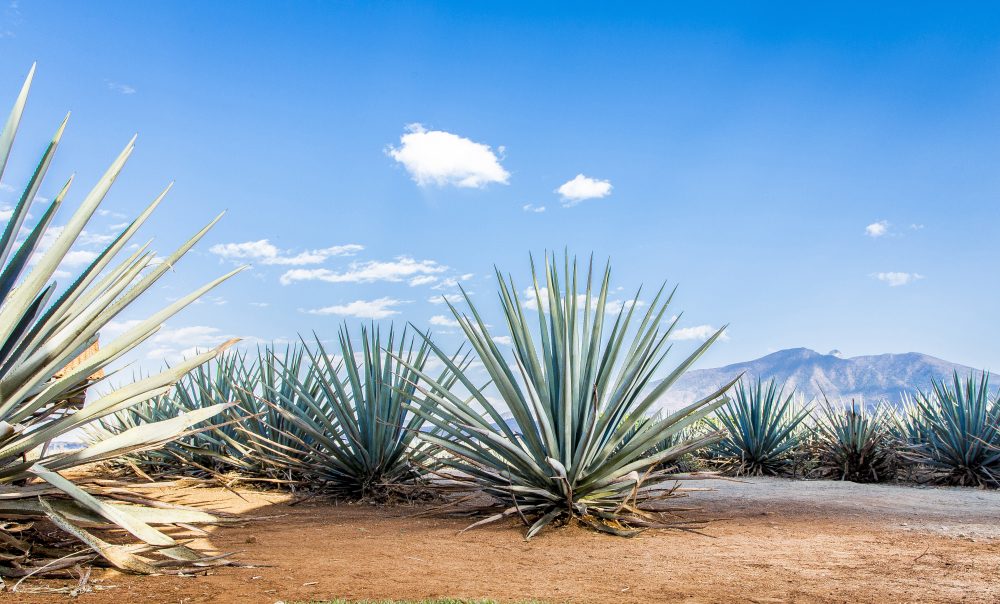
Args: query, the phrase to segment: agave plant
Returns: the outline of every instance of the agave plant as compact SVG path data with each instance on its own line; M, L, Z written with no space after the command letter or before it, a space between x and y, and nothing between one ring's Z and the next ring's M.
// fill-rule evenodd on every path
M266 481L306 489L317 489L344 497L383 499L416 476L414 459L428 463L422 451L427 447L418 437L424 421L402 406L413 394L418 377L398 362L396 356L424 371L430 358L427 344L417 347L405 331L399 339L392 328L385 338L377 327L361 328L361 349L356 348L346 327L340 330L338 353L330 354L318 338L313 345L288 346L281 353L272 347L261 348L252 364L242 353L231 353L191 373L170 396L129 411L104 426L112 432L185 410L192 410L223 401L237 401L220 416L217 425L180 439L163 451L149 452L135 462L155 470L167 468L195 474L233 472L238 475L230 480ZM455 380L446 367L438 377L439 383L450 386ZM468 361L456 355L453 360L463 367ZM186 462L177 469L176 458Z
M384 338L379 328L361 328L361 348L357 350L346 327L340 330L337 354L331 354L317 337L313 346L301 345L310 364L303 380L296 365L281 364L279 370L282 388L266 385L261 394L267 405L281 417L281 426L271 425L266 433L247 430L247 435L260 450L262 459L275 466L293 468L328 493L346 497L384 499L399 487L415 478L417 465L429 462L422 433L424 418L407 410L406 404L414 394L421 373L428 370L429 346L425 343L417 347L405 329L398 339L393 328ZM445 367L435 380L436 388L449 388L456 379L449 367ZM461 368L467 366L467 356L460 352L447 358L452 367Z
M468 371L454 362L424 333L424 339L457 378L457 385L472 395L468 398L404 361L429 387L409 407L439 431L420 436L440 449L442 486L484 492L497 500L502 508L471 526L517 516L527 525L526 539L550 524L576 519L600 531L627 536L649 527L680 527L688 525L649 510L651 503L678 494L669 470L656 467L722 438L717 432L686 439L653 454L648 450L698 421L721 405L728 384L702 400L654 421L641 421L685 370L723 333L714 334L659 382L653 382L669 351L668 340L677 320L661 329L672 296L662 287L644 312L639 312L639 294L614 314L609 303L610 266L605 269L602 280L595 285L592 265L581 290L576 261L567 256L562 277L555 261L546 259L544 282L540 284L532 261L535 308L530 310L520 301L512 277L508 283L497 271L502 305L513 348L509 356L499 347L469 296L465 295L471 317L448 304L495 387L499 400L475 384ZM537 319L529 319L529 311L537 310Z
M710 449L709 455L725 472L736 475L780 475L788 472L793 462L793 455L801 440L800 426L809 415L809 407L796 405L794 401L794 390L785 395L785 387L773 379L764 384L759 377L754 381L740 380L735 389L732 401L717 411L715 417L709 420L715 427L726 430L727 436Z
M988 373L972 374L963 381L956 372L951 387L944 380L933 381L930 392L917 392L913 400L914 410L915 435L923 440L910 447L906 457L930 470L933 479L950 484L989 486L1000 486L1000 395L991 393Z
M78 396L94 375L153 335L164 321L237 271L208 283L143 320L89 356L66 368L98 340L99 331L163 276L212 227L213 221L159 264L153 262L155 255L143 244L119 261L115 261L163 198L165 190L99 254L67 287L61 289L51 280L132 153L134 141L130 141L60 231L49 229L71 186L68 180L31 228L23 227L32 203L46 175L67 123L62 121L14 207L0 239L0 491L0 517L44 516L94 549L110 563L125 570L152 572L156 563L140 550L110 545L81 527L80 523L119 526L170 558L188 561L199 559L197 554L148 524L199 521L213 518L203 512L154 510L113 501L115 497L135 502L135 496L89 481L73 482L58 473L84 464L111 459L122 454L160 445L223 409L218 405L132 429L73 452L49 452L48 443L76 429L165 392L182 374L214 357L221 348L198 355L162 373L125 385L81 407ZM79 563L79 555L31 566L32 544L3 530L6 566L0 566L0 576L18 576L43 568L48 571ZM0 135L0 177L5 169L34 74L33 66ZM39 247L46 232L59 233L47 250ZM59 550L41 548L48 555Z
M244 429L244 424L259 432L272 422L265 418L270 410L253 394L260 386L259 365L242 350L228 350L209 362L195 368L183 376L171 391L102 419L100 423L87 427L85 439L94 442L134 427L214 405L230 403L210 424L173 441L160 448L144 451L136 455L123 456L115 461L149 475L187 475L199 477L216 476L233 471L241 472L240 480L265 480L266 471L257 463Z
M813 454L818 463L814 472L822 476L863 483L884 481L892 478L898 470L897 439L893 429L896 422L893 408L883 401L870 408L864 405L836 406L825 400L816 425Z

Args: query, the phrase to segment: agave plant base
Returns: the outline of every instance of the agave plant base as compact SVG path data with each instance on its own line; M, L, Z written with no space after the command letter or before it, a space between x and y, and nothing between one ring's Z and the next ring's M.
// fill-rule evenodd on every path
M709 472L672 473L674 470L661 470L640 480L625 497L609 493L603 497L584 497L559 501L541 501L536 497L494 492L490 494L490 501L481 504L483 491L480 485L463 477L445 474L439 475L440 480L432 483L433 489L450 499L448 503L431 509L431 511L445 510L452 515L479 517L476 521L464 528L463 532L498 522L517 519L526 527L525 539L530 540L546 527L557 527L577 524L608 534L630 538L650 529L669 529L697 531L708 524L709 520L684 518L684 513L695 511L698 507L669 505L668 503L688 496L689 489L680 486L682 481L717 479L718 474Z

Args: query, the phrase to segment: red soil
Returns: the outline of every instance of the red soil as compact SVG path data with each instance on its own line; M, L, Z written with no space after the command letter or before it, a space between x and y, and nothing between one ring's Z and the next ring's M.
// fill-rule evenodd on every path
M1000 602L1000 493L963 489L926 489L760 479L744 484L713 482L718 491L693 493L684 503L703 507L687 516L714 519L704 536L676 531L650 531L630 540L609 536L574 526L546 530L530 542L523 541L523 527L512 522L457 534L470 521L436 516L412 518L421 508L342 505L314 502L288 507L288 498L274 493L242 492L247 502L221 489L195 489L164 495L173 500L256 516L279 516L238 527L214 528L194 545L219 551L239 551L238 560L259 565L252 568L220 568L200 577L137 577L95 570L99 591L80 596L80 602L123 604L127 602L246 602L311 601L341 597L355 599L489 598L505 601L536 599L548 602L912 602ZM53 602L66 596L19 593L0 597L28 602ZM52 580L31 582L31 587L55 587L69 583Z

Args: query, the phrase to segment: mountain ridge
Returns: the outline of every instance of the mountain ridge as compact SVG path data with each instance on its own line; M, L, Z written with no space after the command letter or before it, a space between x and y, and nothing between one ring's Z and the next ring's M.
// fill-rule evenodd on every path
M807 399L821 399L824 394L831 400L852 400L870 402L884 399L898 404L902 393L930 387L931 380L950 379L956 370L960 376L966 376L977 369L917 352L893 353L844 357L836 350L823 354L805 347L799 347L773 352L756 359L715 368L689 370L667 391L659 406L663 408L676 408L705 396L743 372L751 378L778 379Z

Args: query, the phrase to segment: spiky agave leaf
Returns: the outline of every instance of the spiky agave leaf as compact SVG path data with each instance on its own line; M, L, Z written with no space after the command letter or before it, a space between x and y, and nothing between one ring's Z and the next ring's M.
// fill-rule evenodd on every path
M92 509L105 504L56 472L165 442L187 429L193 423L220 411L221 407L177 420L155 424L73 453L47 453L46 448L53 439L166 391L185 372L217 355L225 346L197 356L172 369L122 387L81 408L77 395L92 382L91 377L154 334L164 321L241 269L216 279L143 320L70 369L63 369L98 340L99 331L170 269L213 226L215 219L161 263L153 263L155 255L142 246L122 260L118 257L167 192L161 193L139 217L122 230L76 279L61 291L51 280L119 174L132 151L134 140L130 141L58 233L48 250L39 247L67 193L71 182L65 184L31 229L20 239L30 207L46 175L67 123L63 120L20 196L0 238L0 465L0 491L7 500L20 500L26 481L42 478L77 506ZM0 136L0 178L7 161L34 72L33 67ZM196 556L181 546L164 549L168 556ZM35 507L35 515L44 514L52 506Z
M457 377L457 384L471 395L468 399L411 366L417 375L434 389L423 389L410 407L441 433L421 436L450 455L439 458L449 471L442 473L447 484L481 491L499 500L505 508L477 524L517 515L528 524L527 539L553 522L576 518L599 530L627 536L647 527L678 525L642 508L675 492L663 482L670 474L655 467L722 438L717 432L685 440L659 452L647 455L650 448L705 417L720 405L728 384L704 399L654 421L638 423L677 379L723 332L717 332L657 384L653 381L669 350L668 339L677 321L661 329L672 294L661 288L643 313L639 311L639 294L616 313L609 312L610 266L596 284L591 265L581 284L576 262L567 255L563 272L546 257L544 280L540 284L533 264L535 310L521 303L512 277L508 283L498 271L500 297L512 344L510 357L497 345L468 294L469 316L448 304L494 385L499 401L473 382L468 371L456 365L424 334L425 340ZM530 311L537 310L537 320L528 319Z
M1000 486L1000 394L990 393L989 376L986 372L973 372L963 381L955 371L950 387L944 380L933 380L930 392L918 391L913 399L915 431L923 440L908 450L906 456L930 471L932 479L945 483L963 485Z
M784 395L785 387L773 379L764 384L759 377L754 381L743 379L737 384L731 402L719 409L709 421L718 428L726 430L726 437L711 447L708 453L724 472L736 475L779 475L787 472L792 462L791 456L800 442L800 425L810 414L807 406L797 406L794 400L794 390Z
M815 429L815 438L812 443L813 455L818 462L814 472L821 476L862 483L886 481L894 477L899 468L898 441L893 429L895 424L894 409L882 400L870 408L863 404L835 405L824 399Z

